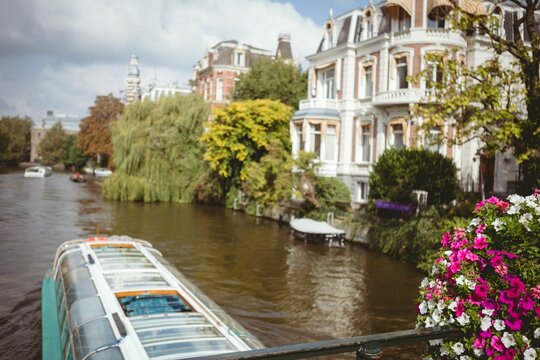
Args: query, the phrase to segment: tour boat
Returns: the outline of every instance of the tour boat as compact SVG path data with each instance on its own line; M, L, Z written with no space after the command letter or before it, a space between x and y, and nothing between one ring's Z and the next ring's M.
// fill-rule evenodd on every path
M48 166L34 166L27 168L24 173L24 177L29 178L42 178L47 177L52 175L52 168Z
M338 229L323 221L318 221L307 218L300 218L298 219L292 219L289 224L295 237L302 239L309 242L328 242L329 246L338 245L343 245L343 242L345 234L345 230Z
M264 348L259 340L249 333L199 290L162 256L149 242L124 236L97 237L68 241L58 248L53 265L45 275L42 285L42 359L163 359L182 359Z

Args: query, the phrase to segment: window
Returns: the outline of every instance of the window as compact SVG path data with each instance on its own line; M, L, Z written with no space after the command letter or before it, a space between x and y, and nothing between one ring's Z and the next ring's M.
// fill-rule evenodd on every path
M336 95L335 82L335 71L333 68L328 70L321 72L321 82L323 93L324 98L329 99L335 99Z
M358 182L357 185L357 201L361 202L367 200L368 196L368 184L365 182Z
M409 29L410 27L411 22L411 18L409 14L402 8L398 6L398 13L397 17L398 23L398 27L397 31L404 31Z
M370 145L370 126L368 125L364 125L361 129L361 137L362 157L362 161L365 162L369 162L370 160L370 154L371 150Z
M407 61L406 57L402 57L396 60L396 81L397 89L403 89L408 88L407 73L408 75L407 66Z
M373 93L373 78L372 73L373 67L371 66L368 66L364 67L364 88L365 92L364 93L364 97L369 98L367 97L372 97Z
M216 101L222 101L223 99L223 91L224 85L223 78L219 78L217 79L216 88Z
M440 65L433 63L428 63L428 71L429 77L427 80L426 86L427 88L431 88L433 87L433 83L442 83L444 79L444 73L443 69Z
M314 153L317 154L317 158L321 157L320 156L321 136L321 125L319 124L310 124L310 136L309 151Z
M324 37L325 39L325 45L324 49L330 49L333 45L333 29L331 24L329 22L326 26L326 32Z
M441 144L439 142L441 134L441 127L437 126L431 129L430 129L425 141L426 143L425 145L428 150L434 152L440 152L441 148Z
M294 128L295 134L294 140L295 140L293 144L294 146L294 153L298 153L303 150L304 150L304 145L302 128L303 128L302 124L294 124Z
M448 10L443 6L438 6L432 10L428 17L428 28L439 28L444 29L446 26L446 21L445 19L448 12Z
M325 133L325 160L328 161L335 161L336 155L336 143L337 137L336 130L336 126L330 125L332 126L327 126Z
M245 54L242 52L235 52L235 65L240 66L244 66L245 64Z
M391 145L395 148L400 149L405 147L404 140L404 132L403 125L401 124L393 124L392 126L391 124L392 136L392 141Z
M370 12L367 12L366 15L366 39L369 39L373 37L373 28L374 26L372 17Z

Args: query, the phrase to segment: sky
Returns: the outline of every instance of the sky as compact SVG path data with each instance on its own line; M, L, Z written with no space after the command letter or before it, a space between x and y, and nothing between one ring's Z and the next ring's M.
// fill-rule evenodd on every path
M176 82L185 86L192 77L193 67L209 48L221 41L232 39L275 52L279 33L291 34L292 54L306 68L305 57L315 51L322 36L322 27L332 9L335 16L365 4L365 0L144 0L0 0L0 116L30 116L38 125L48 109L56 113L85 117L97 96L111 93L121 98L131 54L136 53L139 59L142 87L147 86L154 75L160 85Z

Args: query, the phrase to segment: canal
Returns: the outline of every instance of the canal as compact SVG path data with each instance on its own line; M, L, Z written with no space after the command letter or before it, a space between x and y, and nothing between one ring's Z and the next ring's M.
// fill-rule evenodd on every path
M211 298L268 346L363 335L413 328L416 315L415 300L422 275L412 266L349 244L342 248L330 248L319 245L306 244L291 237L288 227L269 220L258 219L218 207L169 204L110 203L100 198L100 185L92 180L83 184L69 182L67 174L57 173L46 179L25 179L21 172L0 175L0 288L3 296L0 305L0 359L41 359L40 280L53 260L56 249L63 241L95 234L97 224L102 233L127 235L148 240L170 261ZM389 353L389 358L412 358L411 349Z

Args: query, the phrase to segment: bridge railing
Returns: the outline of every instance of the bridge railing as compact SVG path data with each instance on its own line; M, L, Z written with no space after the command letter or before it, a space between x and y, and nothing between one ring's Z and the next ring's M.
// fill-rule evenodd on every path
M341 339L337 339L314 342L289 345L239 352L208 356L198 357L197 360L240 359L246 360L251 359L302 359L314 357L355 352L357 359L380 359L383 355L382 348L387 347L422 342L430 340L457 337L462 333L457 329L452 327L436 327L427 329L416 329L384 333Z

